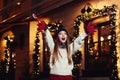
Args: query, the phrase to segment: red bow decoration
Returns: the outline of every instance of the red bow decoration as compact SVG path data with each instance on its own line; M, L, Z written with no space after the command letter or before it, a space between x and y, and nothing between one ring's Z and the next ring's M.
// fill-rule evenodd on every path
M95 30L97 25L98 24L94 24L88 23L87 27L86 25L87 33L89 33L93 35L95 31L96 32Z

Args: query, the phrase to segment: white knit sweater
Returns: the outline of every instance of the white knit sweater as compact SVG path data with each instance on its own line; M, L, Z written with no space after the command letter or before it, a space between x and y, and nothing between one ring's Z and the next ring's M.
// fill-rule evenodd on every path
M51 58L52 60L52 54L50 55L50 74L61 75L72 75L73 63L70 65L68 64L67 53L66 49L60 48L59 47L59 51L60 55L58 56L59 60L56 61L54 65L52 65L51 60L52 62ZM75 40L73 40L75 41L70 44L71 60L72 58L72 54L73 54L77 51L78 51L80 47L81 47L84 42L84 40L87 35L84 31L83 33L78 36ZM54 44L55 45L52 37L48 29L44 32L46 33L45 38L46 41L50 50L50 52L53 53L54 48Z

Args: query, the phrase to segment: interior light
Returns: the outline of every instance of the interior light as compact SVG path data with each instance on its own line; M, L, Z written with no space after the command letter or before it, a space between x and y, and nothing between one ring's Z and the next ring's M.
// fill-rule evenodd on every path
M4 20L1 22L6 22L8 20Z
M20 5L21 5L21 2L18 2L15 4Z
M26 17L26 20L30 19L30 17Z
M104 41L104 38L101 36L100 40L103 41Z
M111 39L111 35L110 36L109 34L108 39Z
M15 17L17 15L12 15L12 17Z

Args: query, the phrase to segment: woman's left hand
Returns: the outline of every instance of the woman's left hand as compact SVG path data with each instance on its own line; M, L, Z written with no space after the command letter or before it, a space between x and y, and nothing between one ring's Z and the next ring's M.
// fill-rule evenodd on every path
M86 27L85 25L85 30L87 34L92 34L93 36L94 32L96 32L96 28L97 24L91 24L90 21Z

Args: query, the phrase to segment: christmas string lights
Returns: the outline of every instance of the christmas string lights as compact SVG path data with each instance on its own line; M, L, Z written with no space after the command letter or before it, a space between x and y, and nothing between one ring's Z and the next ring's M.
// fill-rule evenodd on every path
M14 69L15 67L16 69L16 65L15 54L13 50L14 46L13 48L13 44L14 36L9 36L9 35L3 38L6 40L6 44L4 52L5 56L5 60L4 58L5 64L5 74L6 72L5 79L8 80L12 80L10 79L14 80L15 76L14 78L14 72L15 74ZM11 76L11 77L10 78L10 76Z
M40 41L39 37L40 31L38 29L36 33L35 46L33 56L33 71L32 80L39 80L40 78L40 68L39 70L40 60L39 62L40 58Z

